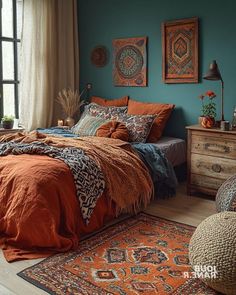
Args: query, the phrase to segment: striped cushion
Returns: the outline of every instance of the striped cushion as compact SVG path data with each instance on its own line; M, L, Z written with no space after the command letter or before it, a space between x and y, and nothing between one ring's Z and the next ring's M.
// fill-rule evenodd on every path
M103 124L108 122L109 121L105 119L100 117L96 117L86 114L85 116L80 119L78 123L71 128L72 133L76 134L80 136L95 136L96 134L97 129Z

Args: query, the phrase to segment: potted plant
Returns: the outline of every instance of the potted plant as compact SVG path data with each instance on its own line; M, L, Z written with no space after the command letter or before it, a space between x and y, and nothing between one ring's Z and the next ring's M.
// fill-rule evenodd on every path
M200 95L199 97L202 103L202 114L199 118L199 124L200 124L205 128L209 128L213 127L215 123L216 111L216 105L214 101L213 100L216 96L216 95L213 91L209 90L204 94Z
M5 115L2 119L2 127L5 129L12 129L14 124L14 116Z

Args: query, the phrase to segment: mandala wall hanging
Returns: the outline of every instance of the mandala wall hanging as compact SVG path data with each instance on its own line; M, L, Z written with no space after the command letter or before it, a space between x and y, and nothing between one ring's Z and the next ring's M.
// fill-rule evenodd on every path
M113 40L113 82L115 86L147 86L147 52L146 54L147 37L140 37L138 38L117 39Z
M198 18L191 18L162 23L162 44L163 62L162 69L163 81L166 83L199 83L198 66Z

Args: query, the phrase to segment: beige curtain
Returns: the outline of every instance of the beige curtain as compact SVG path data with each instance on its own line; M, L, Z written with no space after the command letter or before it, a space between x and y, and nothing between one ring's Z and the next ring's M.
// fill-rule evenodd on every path
M24 0L23 15L23 23L21 61L20 105L20 122L25 126L26 130L32 130L39 127L47 127L51 126L54 118L61 117L61 111L55 102L58 93L62 88L69 87L73 89L78 89L79 85L79 61L78 38L77 9L76 0Z

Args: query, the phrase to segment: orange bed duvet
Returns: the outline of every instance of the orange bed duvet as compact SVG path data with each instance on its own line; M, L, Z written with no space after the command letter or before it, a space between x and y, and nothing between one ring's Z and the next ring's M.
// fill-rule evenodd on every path
M103 172L106 183L105 189L102 195L98 200L88 225L83 220L77 198L73 176L69 168L63 161L43 155L10 155L0 157L0 246L8 262L21 259L44 257L53 253L67 251L76 248L82 236L98 229L108 220L123 212L134 213L149 202L153 191L152 181L146 167L129 145L122 141L113 139L92 137L80 139L73 139L54 137L46 137L35 132L28 135L18 134L1 137L0 142L13 140L17 142L29 143L39 141L58 147L74 146L83 149L88 156L95 160Z

